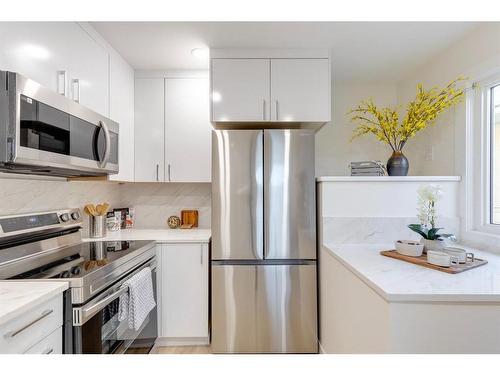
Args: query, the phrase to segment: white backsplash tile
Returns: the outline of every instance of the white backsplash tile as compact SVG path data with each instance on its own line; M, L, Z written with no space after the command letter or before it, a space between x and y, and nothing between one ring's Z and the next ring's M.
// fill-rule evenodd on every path
M77 207L81 208L88 203L94 203L107 201L113 206L121 203L120 198L120 185L116 183L82 181L78 182L55 181L0 179L0 215L5 215L45 211L63 208L73 208Z
M121 186L121 198L126 206L135 208L135 225L138 227L143 227L166 226L167 218L172 215L180 216L180 211L184 209L195 209L199 211L199 228L210 228L211 196L211 184L207 183L168 183L164 184L158 183L126 183Z
M51 181L8 178L10 179L0 179L0 216L77 207L83 209L84 204L91 203L109 202L112 208L131 207L135 208L136 227L166 227L167 218L172 215L180 215L181 209L199 209L199 228L210 228L211 187L210 183L120 183L100 181Z

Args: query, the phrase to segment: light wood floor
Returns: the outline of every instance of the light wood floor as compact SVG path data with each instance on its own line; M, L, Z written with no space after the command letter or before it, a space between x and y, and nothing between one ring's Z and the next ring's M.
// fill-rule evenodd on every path
M207 345L208 346L169 346L159 347L158 350L158 354L211 354L211 347Z

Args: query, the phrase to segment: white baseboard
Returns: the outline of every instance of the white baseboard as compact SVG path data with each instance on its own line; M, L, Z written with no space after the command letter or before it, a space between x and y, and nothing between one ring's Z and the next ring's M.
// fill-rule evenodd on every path
M209 345L210 343L209 337L187 337L189 338L181 337L158 337L157 342L156 340L156 345L161 346L192 346L205 345Z

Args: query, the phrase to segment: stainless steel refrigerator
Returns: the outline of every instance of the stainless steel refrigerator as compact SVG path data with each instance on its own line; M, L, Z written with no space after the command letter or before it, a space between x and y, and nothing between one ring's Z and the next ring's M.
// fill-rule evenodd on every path
M316 353L318 349L317 330L316 202L315 195L314 150L314 130L304 129L282 130L213 130L212 185L212 260L211 264L212 350L216 353Z

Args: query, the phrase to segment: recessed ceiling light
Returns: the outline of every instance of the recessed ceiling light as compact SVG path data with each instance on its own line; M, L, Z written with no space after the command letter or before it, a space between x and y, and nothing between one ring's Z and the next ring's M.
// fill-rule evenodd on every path
M195 57L199 59L203 59L204 60L208 59L209 55L209 49L207 48L195 48L191 50L191 54Z

